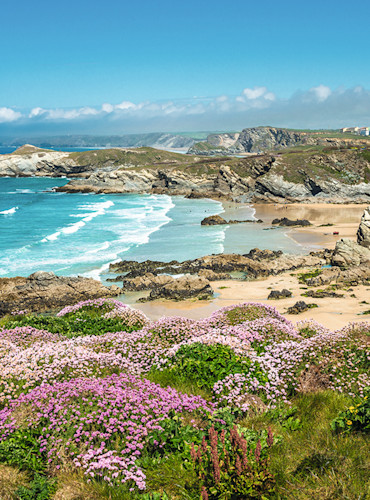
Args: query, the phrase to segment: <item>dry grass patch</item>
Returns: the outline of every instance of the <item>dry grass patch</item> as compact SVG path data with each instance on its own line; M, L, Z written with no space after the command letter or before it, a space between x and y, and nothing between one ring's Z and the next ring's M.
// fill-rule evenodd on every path
M12 467L0 464L0 500L16 500L15 491L21 486L25 486L29 484L29 479L27 474L16 469Z

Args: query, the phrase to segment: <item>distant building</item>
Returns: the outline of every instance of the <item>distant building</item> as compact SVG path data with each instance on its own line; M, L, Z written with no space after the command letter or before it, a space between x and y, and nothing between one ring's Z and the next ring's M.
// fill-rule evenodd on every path
M362 135L367 136L369 136L369 127L345 127L340 129L342 133L350 133Z

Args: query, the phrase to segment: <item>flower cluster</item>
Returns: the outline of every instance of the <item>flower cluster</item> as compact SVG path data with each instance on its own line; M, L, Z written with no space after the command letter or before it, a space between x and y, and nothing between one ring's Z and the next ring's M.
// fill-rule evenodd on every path
M47 453L48 461L51 466L69 468L72 464L77 468L81 468L88 478L99 477L111 484L133 481L140 490L145 489L145 475L136 462L153 431L161 431L161 422L168 418L171 412L178 414L211 412L214 407L200 397L180 393L170 388L163 389L158 385L131 375L121 373L101 379L83 378L40 386L10 402L8 407L0 411L0 440L4 440L16 430L25 425L36 428L42 426L40 441L40 451ZM26 421L16 417L19 407L27 407Z

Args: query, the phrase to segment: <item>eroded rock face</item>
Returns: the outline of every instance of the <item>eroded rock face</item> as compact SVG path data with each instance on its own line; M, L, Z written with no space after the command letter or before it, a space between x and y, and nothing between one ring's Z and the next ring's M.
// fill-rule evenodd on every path
M347 238L344 238L337 242L334 253L332 257L332 265L336 266L345 267L364 265L370 266L370 249L355 242Z
M370 206L366 209L365 209L363 214L361 218L361 220L357 233L357 243L362 246L370 249Z
M57 276L51 272L46 272L40 271L32 274L28 277L0 278L0 316L16 310L27 310L30 312L42 312L62 307L82 300L118 296L121 292L120 288L114 285L111 287L105 287L100 282L90 278Z
M370 266L357 266L349 269L344 270L339 267L335 267L322 270L324 271L319 275L309 279L305 282L309 286L319 286L326 285L332 283L343 283L355 285L360 284L368 284L370 280Z

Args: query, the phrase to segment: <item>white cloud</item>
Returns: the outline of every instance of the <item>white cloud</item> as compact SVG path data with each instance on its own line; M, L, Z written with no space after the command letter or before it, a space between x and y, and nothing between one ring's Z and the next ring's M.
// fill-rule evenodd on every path
M253 89L247 88L246 88L242 91L242 95L247 99L250 100L256 100L262 98L266 100L271 101L275 100L275 96L271 91L270 93L266 87L254 87Z
M322 102L326 100L332 93L331 89L328 87L324 85L320 84L320 85L309 90L311 90L311 91L316 97L319 102Z
M22 113L13 110L13 109L6 107L0 107L0 123L12 122L17 120L22 117Z
M238 96L229 96L225 94L214 97L195 97L155 102L147 101L136 103L127 100L117 103L104 102L101 106L66 109L59 108L51 109L36 107L30 110L27 115L8 108L0 108L0 120L3 130L10 129L9 122L14 122L13 127L21 127L25 130L43 130L50 134L52 130L82 133L89 131L96 133L116 133L148 131L238 129L246 127L267 124L277 126L303 128L337 128L350 124L369 125L370 107L370 91L358 86L351 89L340 87L335 90L321 84L304 91L298 92L288 98L279 98L266 87L259 86L243 89Z

